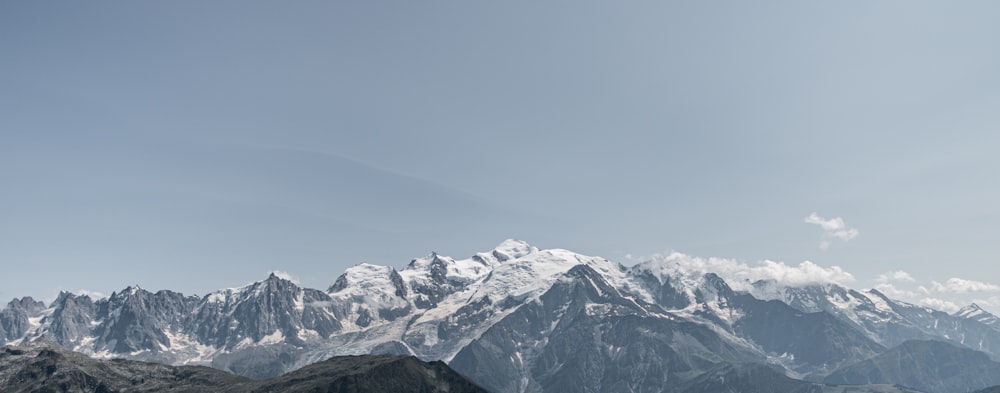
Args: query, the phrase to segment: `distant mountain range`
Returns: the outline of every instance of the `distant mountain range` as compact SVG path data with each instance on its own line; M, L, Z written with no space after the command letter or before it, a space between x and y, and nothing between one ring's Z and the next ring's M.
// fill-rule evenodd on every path
M494 249L462 260L435 254L412 260L403 270L363 263L350 268L325 290L304 288L275 275L248 285L199 296L129 287L100 300L64 292L49 306L30 298L14 299L0 314L0 342L15 346L45 340L98 359L122 358L176 365L204 365L250 378L273 378L340 355L411 355L426 361L442 361L491 392L631 392L768 391L840 391L853 384L852 391L891 392L918 390L933 393L964 392L1000 384L986 373L1000 356L1000 319L974 305L952 314L891 299L876 290L858 291L832 283L796 285L774 281L741 282L737 290L717 274L689 270L665 258L626 267L612 261L559 249L541 250L521 241L507 240Z

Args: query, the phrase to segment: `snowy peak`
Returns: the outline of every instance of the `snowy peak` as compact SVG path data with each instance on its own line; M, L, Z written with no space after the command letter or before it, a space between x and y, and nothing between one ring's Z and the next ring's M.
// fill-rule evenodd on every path
M699 269L687 269L669 257L664 259L657 259L641 263L631 268L629 272L633 276L643 278L647 289L654 300L662 306L672 310L679 310L686 309L690 312L706 307L716 313L722 313L728 302L734 295L734 291L724 279L715 273L704 272Z
M429 309L437 307L439 303L452 294L462 291L478 281L483 280L500 266L518 259L510 259L514 256L523 257L538 251L524 242L506 241L489 253L480 253L470 258L458 260L432 252L429 256L412 260L407 267L398 273L408 289L408 296L418 309Z
M402 276L392 267L374 265L367 263L362 263L346 270L328 290L328 295L333 299L335 314L342 315L345 322L352 322L358 329L362 329L380 321L391 321L410 312L411 307L407 299L408 290Z
M375 265L367 263L361 263L346 270L327 291L332 294L338 292L351 289L356 289L351 292L357 292L361 293L373 291L389 294L399 297L405 297L406 289L398 272L393 267Z
M509 260L520 258L539 251L539 249L523 241L511 239L507 239L496 247L490 252L490 256L491 256L500 262L505 262Z
M1000 328L1000 318L986 311L976 304L973 303L968 306L962 308L953 314L953 316L968 319L974 320L995 328Z
M301 289L295 283L272 272L266 279L248 284L241 287L223 289L212 292L205 296L204 300L210 303L232 303L241 301L251 297L258 296L269 293L288 291L296 292Z
M973 318L989 313L984 310L978 305L975 303L970 304L970 305L963 307L952 315L967 318Z
M779 300L801 311L812 312L826 311L830 312L862 303L871 303L865 295L833 283L815 284L800 286L788 286L770 278L769 280L760 280L753 283L750 294L759 299L766 300Z
M412 260L403 272L404 276L432 281L438 284L452 284L456 286L461 286L475 281L485 276L489 272L491 265L476 258L459 260L433 253L425 257Z

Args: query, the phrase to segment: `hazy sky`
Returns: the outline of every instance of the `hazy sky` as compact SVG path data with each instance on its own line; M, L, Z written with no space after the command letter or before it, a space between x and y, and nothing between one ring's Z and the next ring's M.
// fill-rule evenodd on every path
M1000 178L1000 2L891 1L479 2L259 2L243 1L96 2L4 1L0 10L0 299L29 295L47 299L59 290L111 292L130 285L200 294L265 278L268 270L287 270L307 286L325 289L347 267L363 261L398 266L432 251L463 258L508 238L520 238L543 248L564 248L629 264L659 252L723 257L754 265L767 258L794 266L805 260L851 273L858 289L890 282L910 302L981 300L1000 312Z

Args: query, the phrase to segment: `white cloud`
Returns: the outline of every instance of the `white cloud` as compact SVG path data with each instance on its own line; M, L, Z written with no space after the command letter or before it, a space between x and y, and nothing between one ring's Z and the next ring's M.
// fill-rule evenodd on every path
M899 299L897 298L912 298L918 296L916 292L904 289L899 288L891 283L885 282L875 284L874 288L891 298Z
M931 281L931 290L935 292L940 292L960 294L979 292L996 292L1000 291L1000 286L984 282L957 278L949 278L944 284L936 281Z
M901 288L893 283L911 284L917 281L908 273L901 270L884 272L877 276L875 280L874 290L875 289L892 298L914 298L918 296L917 292L907 289Z
M824 250L829 248L834 239L838 239L846 242L857 237L860 233L857 229L848 227L841 217L836 217L829 219L825 219L814 212L804 219L804 223L814 224L820 226L824 232L819 247Z
M269 272L269 274L273 274L279 278L281 278L292 282L297 285L299 285L300 281L295 277L289 273L285 271L277 270L273 270Z
M765 260L753 266L732 259L720 258L699 258L676 252L666 256L660 256L648 264L655 264L678 273L701 275L705 273L714 273L725 279L730 286L738 290L749 290L752 283L759 280L775 280L785 285L792 286L803 286L813 284L836 283L842 285L855 280L854 276L838 266L822 267L810 261L805 261L795 265L788 265L783 262Z
M793 264L769 260L745 262L733 259L710 257L696 257L677 252L666 255L658 254L650 257L635 267L646 270L660 277L681 277L687 280L699 277L706 273L715 273L724 279L736 291L753 291L752 284L759 280L773 280L785 286L794 287L831 283L849 287L856 282L855 276L838 266L822 266L810 261ZM974 303L992 310L1000 310L1000 284L956 278L951 278L942 282L919 280L905 270L890 270L877 275L864 278L865 284L892 298L947 312L955 312L963 305Z
M935 298L924 298L920 300L919 299L918 304L927 307L947 312L952 313L959 310L960 306L953 302L941 299Z
M899 269L898 271L892 271L881 274L875 279L876 283L880 284L884 284L892 282L896 282L913 283L917 281L908 273Z
M94 291L85 289L81 289L73 292L77 295L87 296L94 300L101 299L109 296L99 291Z

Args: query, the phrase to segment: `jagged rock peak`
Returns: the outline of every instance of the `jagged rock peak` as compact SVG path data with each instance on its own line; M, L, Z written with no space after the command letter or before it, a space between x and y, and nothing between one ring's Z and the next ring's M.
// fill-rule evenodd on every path
M7 308L14 309L20 309L25 310L29 312L33 312L40 311L46 308L45 303L41 301L38 301L29 296L21 298L15 298L7 304Z
M119 292L112 292L110 299L127 298L138 294L147 293L149 292L145 290L140 287L140 286L136 284L137 285L131 285L127 287Z
M295 279L291 276L286 273L274 271L272 271L264 281L267 282L288 282L293 284L297 284Z
M74 301L79 301L92 302L93 300L89 295L85 294L77 294L67 291L60 291L56 298L50 306L54 306L64 304L67 300Z
M267 286L265 287L278 286L289 285L293 287L298 287L297 283L293 281L291 277L281 273L271 271L266 279L252 283L248 286L254 287L255 286Z

